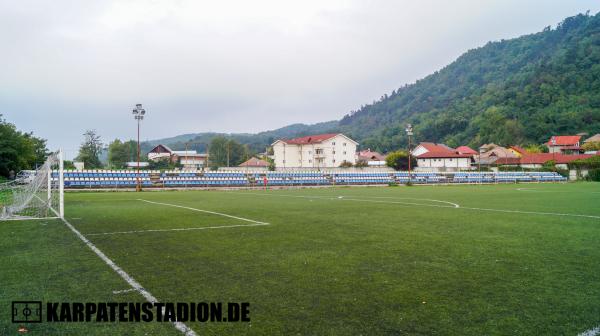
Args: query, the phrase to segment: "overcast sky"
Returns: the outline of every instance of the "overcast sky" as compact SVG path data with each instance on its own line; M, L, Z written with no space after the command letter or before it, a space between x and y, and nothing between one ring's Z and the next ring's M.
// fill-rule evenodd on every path
M592 14L600 11L600 1L584 0L529 1L515 0L482 1L478 0L312 1L188 1L184 0L130 1L54 1L0 0L0 113L20 129L48 139L50 148L63 147L70 158L75 154L85 129L96 129L106 143L115 138L127 139L135 136L135 123L130 111L136 103L143 103L148 113L142 128L142 139L154 139L186 133L210 131L235 132L254 132L277 128L293 123L311 123L336 119L392 90L426 75L448 64L465 51L491 41L536 32L549 25L554 26L566 17L590 10Z

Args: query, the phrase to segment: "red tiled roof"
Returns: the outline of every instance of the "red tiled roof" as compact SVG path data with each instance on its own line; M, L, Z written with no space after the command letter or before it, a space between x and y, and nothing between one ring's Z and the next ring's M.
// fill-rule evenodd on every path
M460 146L456 148L456 151L462 154L470 154L474 155L479 153L478 152L467 146Z
M429 152L452 152L455 150L443 144L440 144L428 142L422 142L418 144L423 147Z
M527 155L528 154L527 151L519 146L514 145L516 146L511 146L508 148L512 149L517 152L523 155Z
M269 163L266 161L253 157L248 160L244 162L239 165L241 167L265 167L269 166Z
M327 134L311 135L303 137L296 138L288 140L281 140L286 143L291 144L305 144L320 143L333 137L341 133L329 133Z
M418 156L419 159L424 158L470 158L473 156L470 154L461 154L456 152L448 151L432 151L424 153Z
M363 150L358 152L357 154L359 158L359 159L366 160L374 160L381 161L386 160L384 156L378 152L367 149L368 150Z
M440 144L425 142L418 144L424 148L428 151L416 157L421 158L469 158L473 156L470 154L463 154L459 153L454 149L447 146L443 144Z
M521 164L543 164L548 161L554 160L558 164L564 164L579 159L586 159L595 155L589 154L567 155L563 154L543 153L538 153L536 154L531 154L524 156L520 159Z
M548 142L547 143L548 146L553 146L552 141L554 138L557 146L576 145L580 141L581 137L582 136L552 136Z
M494 163L494 164L498 164L503 165L501 164L513 165L517 165L521 163L521 158L517 157L505 157L501 158L498 158Z

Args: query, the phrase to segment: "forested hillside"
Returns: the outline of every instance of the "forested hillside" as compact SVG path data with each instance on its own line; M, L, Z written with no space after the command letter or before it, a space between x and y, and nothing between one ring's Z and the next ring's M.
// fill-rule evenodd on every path
M380 100L350 113L340 121L310 125L296 124L276 130L253 134L232 134L228 136L259 152L275 139L335 131L341 131L360 142L362 148L371 148L385 152L406 146L405 125L410 122L414 125L416 141L429 141L444 142L451 146L466 144L474 146L489 142L507 145L546 142L551 134L600 133L600 15L581 14L566 19L554 28L548 27L541 32L512 39L490 42L482 47L468 51L446 67L412 84L400 88L382 96ZM206 143L219 133L202 133L195 135L185 135L185 139L161 140L177 149L183 149L187 140L198 150L203 150Z
M208 145L214 137L225 136L243 144L248 145L249 150L254 153L260 152L264 152L267 146L271 144L276 140L280 138L290 138L319 133L325 133L335 131L338 127L338 121L329 121L310 125L302 124L295 124L286 126L278 129L261 132L256 134L244 133L235 133L231 134L219 133L208 133L188 134L170 138L149 141L142 144L142 150L147 151L159 143L165 144L169 146L174 150L194 149L200 152L205 152Z
M469 51L441 70L415 83L393 91L389 96L385 95L376 103L364 106L344 117L340 123L341 129L357 139L364 146L386 151L405 144L404 125L409 122L415 124L415 136L418 141L433 141L444 142L451 146L462 144L478 145L485 142L508 144L539 143L547 140L551 134L573 134L581 132L600 133L600 15L591 16L582 14L566 19L552 30L549 26L541 32L512 39L489 43L482 47Z

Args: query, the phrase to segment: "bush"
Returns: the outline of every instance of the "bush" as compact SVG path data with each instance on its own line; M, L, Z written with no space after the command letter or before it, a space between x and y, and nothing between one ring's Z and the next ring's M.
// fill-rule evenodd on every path
M408 153L405 151L396 151L389 154L386 158L386 165L396 170L408 170ZM415 156L411 156L411 167L416 167L416 161L414 157Z
M593 169L600 168L600 155L597 155L592 157L585 159L574 160L568 164L569 168L574 169Z
M359 168L368 167L368 162L367 162L363 160L360 160L356 162L355 167Z
M597 169L593 169L589 170L588 175L588 180L593 181L600 182L600 168L595 168Z
M353 164L352 163L347 161L343 161L340 165L339 167L344 168L348 168L353 166Z

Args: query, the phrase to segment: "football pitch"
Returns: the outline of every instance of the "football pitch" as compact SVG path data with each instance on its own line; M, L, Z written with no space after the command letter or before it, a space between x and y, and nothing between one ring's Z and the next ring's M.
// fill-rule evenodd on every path
M58 302L145 302L149 296L161 302L249 302L250 322L185 322L183 326L165 322L61 322L26 324L32 335L61 334L84 335L183 335L182 330L192 330L199 335L577 335L600 326L600 184L594 183L389 187L361 187L267 190L66 193L66 224L60 219L0 222L0 312L0 335L15 335L18 325L11 323L11 301L26 300Z

